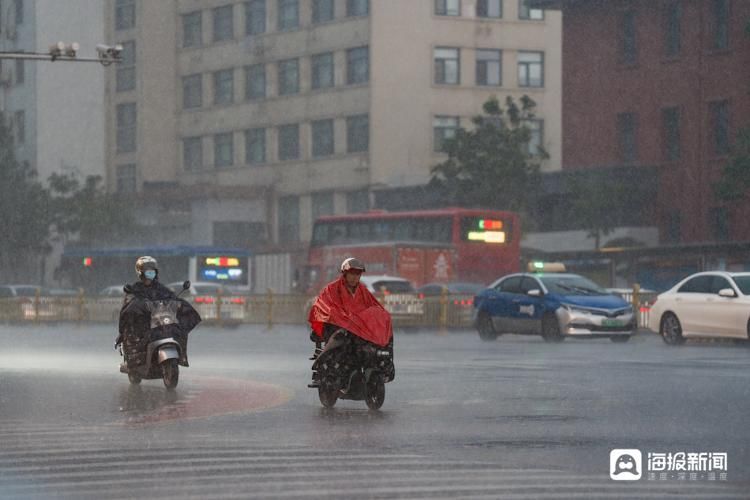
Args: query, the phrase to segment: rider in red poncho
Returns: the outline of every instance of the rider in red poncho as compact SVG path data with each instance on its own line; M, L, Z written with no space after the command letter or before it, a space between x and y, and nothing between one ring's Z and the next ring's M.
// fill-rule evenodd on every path
M308 319L313 329L311 337L314 341L325 341L325 330L328 325L348 330L363 339L383 347L389 344L393 334L390 315L364 285L360 284L360 278L365 269L364 263L354 258L348 258L341 264L341 277L327 285L317 297L310 311Z

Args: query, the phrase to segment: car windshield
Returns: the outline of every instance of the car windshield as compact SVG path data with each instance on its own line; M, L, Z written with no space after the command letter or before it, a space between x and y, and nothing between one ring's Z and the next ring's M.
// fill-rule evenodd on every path
M485 288L483 285L471 283L457 283L449 286L449 291L452 293L466 293L475 294Z
M733 279L735 283L740 290L744 295L750 295L750 276L734 276Z
M543 283L551 293L555 293L565 295L607 295L608 292L592 281L581 276L571 275L563 275L559 276L544 276L540 278Z
M410 283L404 281L388 280L382 280L373 282L372 287L377 292L384 290L390 293L405 293L414 292L414 289Z

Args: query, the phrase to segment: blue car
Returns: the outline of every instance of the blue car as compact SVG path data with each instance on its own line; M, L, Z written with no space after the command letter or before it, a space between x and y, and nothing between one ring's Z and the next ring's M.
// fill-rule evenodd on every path
M627 342L636 328L636 320L632 306L621 297L611 294L588 279L579 275L566 273L524 273L509 275L498 280L477 295L474 300L474 323L482 340L495 340L500 333L539 334L547 342L559 342L568 337L591 338L609 338L614 342Z

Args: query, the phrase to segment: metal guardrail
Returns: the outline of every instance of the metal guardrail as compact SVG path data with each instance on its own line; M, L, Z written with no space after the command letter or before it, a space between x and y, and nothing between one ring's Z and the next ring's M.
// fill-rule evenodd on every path
M265 324L269 329L278 324L305 325L314 297L303 294L277 294L270 290L264 294L200 296L186 298L197 310L205 322L222 326L234 326L244 324ZM81 294L77 296L42 296L0 299L0 322L41 323L64 322L94 322L116 324L123 299L116 297L89 296ZM472 328L473 295L444 293L437 296L420 297L416 294L376 294L377 298L392 315L394 327ZM648 322L649 307L656 293L641 293L634 287L633 292L618 294L635 305L638 316L639 327L645 327Z

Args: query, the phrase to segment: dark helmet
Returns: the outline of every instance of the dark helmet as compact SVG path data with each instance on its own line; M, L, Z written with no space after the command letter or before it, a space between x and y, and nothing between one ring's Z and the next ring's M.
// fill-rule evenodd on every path
M350 270L359 270L362 272L366 271L364 263L357 259L352 257L353 258L348 258L343 261L340 268L341 272L344 273Z
M143 275L144 271L149 270L154 270L158 272L158 265L156 259L150 256L141 256L136 260L135 269L138 276L140 279Z

